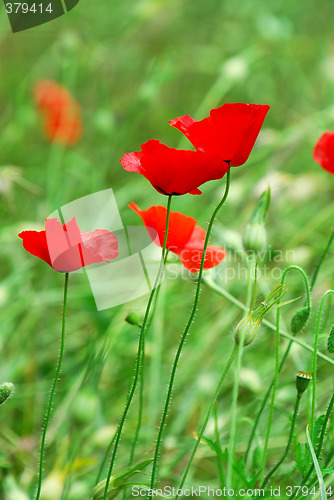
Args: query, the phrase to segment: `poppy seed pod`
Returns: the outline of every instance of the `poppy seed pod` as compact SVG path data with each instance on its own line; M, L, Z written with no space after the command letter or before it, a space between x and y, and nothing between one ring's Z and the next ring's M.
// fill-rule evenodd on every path
M331 329L328 337L327 346L328 350L330 353L334 353L334 324Z
M13 384L9 382L6 382L0 385L0 405L6 402L13 392L14 386Z
M302 371L298 371L296 375L296 387L298 392L298 396L300 396L305 392L309 385L309 384L313 377L311 373Z
M309 307L306 306L297 311L293 316L291 322L291 330L293 334L297 334L298 333L303 329L306 324L308 320L310 315L310 311Z
M251 315L249 315L245 318L244 318L239 322L234 331L234 338L236 345L240 346L242 337L244 338L243 345L246 346L250 345L256 337L259 331L261 325L261 321L257 320L258 321L253 321Z

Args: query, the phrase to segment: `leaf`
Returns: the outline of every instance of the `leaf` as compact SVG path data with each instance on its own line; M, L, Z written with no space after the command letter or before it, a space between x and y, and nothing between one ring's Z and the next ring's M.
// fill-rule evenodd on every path
M317 476L320 488L320 492L321 500L326 500L327 498L326 490L322 473L321 472L320 466L313 447L311 438L309 434L308 426L307 425L306 432L307 440L309 445L315 469L316 469Z

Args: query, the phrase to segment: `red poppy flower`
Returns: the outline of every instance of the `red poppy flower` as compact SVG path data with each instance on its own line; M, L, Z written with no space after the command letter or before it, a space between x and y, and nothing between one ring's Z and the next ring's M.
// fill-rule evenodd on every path
M230 104L225 104L221 107L210 111L210 116L200 121L196 121L189 115L182 116L169 121L172 126L178 129L187 137L197 150L218 155L223 160L233 166L239 166L245 163L249 156L259 133L266 115L270 107L267 105L259 105L239 103Z
M186 150L178 150L174 148L170 148L156 140L151 140L141 145L142 150L138 152L128 153L122 156L121 162L125 170L139 173L146 177L157 191L166 195L202 194L198 187L208 181L222 178L228 170L228 165L215 155L202 152Z
M108 262L118 256L118 240L114 234L106 230L102 230L98 229L92 232L81 232L74 218L63 226L56 218L45 220L45 231L23 231L18 235L23 241L24 248L30 253L42 259L54 269L59 272L71 272L93 263Z
M204 229L196 225L197 221L193 218L178 212L170 211L169 225L166 248L178 255L185 268L192 272L198 272L200 268L206 234ZM164 206L153 206L146 210L142 210L133 202L128 206L135 211L142 219L152 240L159 246L162 247L164 242L167 210ZM226 254L225 250L219 247L208 245L204 263L204 269L208 269L216 266L221 263Z
M329 131L321 135L316 144L313 151L313 157L315 161L319 164L327 171L334 174L334 131Z
M47 80L38 83L35 88L34 94L36 105L42 116L44 123L45 134L50 141L55 141L67 146L75 144L80 138L82 134L82 127L80 115L80 108L77 102L72 97L68 90L55 82Z

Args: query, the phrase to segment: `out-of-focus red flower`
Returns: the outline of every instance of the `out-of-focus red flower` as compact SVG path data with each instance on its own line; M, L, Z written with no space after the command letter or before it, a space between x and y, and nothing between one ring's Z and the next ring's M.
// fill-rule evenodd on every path
M107 230L102 230L98 229L92 232L81 232L75 218L63 225L55 218L45 220L45 231L23 231L18 235L23 241L23 245L26 250L33 255L38 257L43 260L58 272L72 272L90 264L102 262L108 262L118 256L118 241L115 235Z
M79 104L73 99L69 91L64 87L50 80L38 82L35 88L34 94L36 105L43 119L45 133L48 139L53 142L57 142L67 146L73 145L81 138L82 132L82 127Z
M228 164L224 162L216 155L197 151L183 150L178 150L174 148L170 148L156 140L151 140L141 145L142 150L138 152L128 153L122 156L121 162L125 170L139 173L148 179L154 188L159 192L166 195L202 194L198 187L208 181L222 178L228 170Z
M321 165L324 169L334 175L334 131L329 131L322 134L318 140L314 148L313 153L313 157L316 162Z
M192 272L198 272L200 268L206 234L204 229L196 225L197 221L193 218L178 212L170 211L169 225L166 248L178 255L185 268ZM153 206L146 210L142 210L133 202L128 206L135 211L142 219L152 240L159 246L162 247L164 242L167 211L165 207L161 206ZM216 266L221 263L227 252L222 248L208 245L204 263L204 269L208 269Z
M231 166L239 166L245 163L249 156L259 133L266 115L270 107L267 105L261 105L238 103L227 103L219 108L210 110L210 116L200 121L196 121L189 115L182 116L169 121L171 125L179 130L187 137L197 150L218 155L223 161L227 162Z

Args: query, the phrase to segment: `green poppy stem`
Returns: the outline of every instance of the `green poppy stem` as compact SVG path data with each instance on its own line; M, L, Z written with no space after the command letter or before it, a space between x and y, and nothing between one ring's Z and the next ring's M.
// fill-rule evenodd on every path
M301 394L297 394L294 411L290 430L289 438L284 452L281 458L280 459L267 475L260 487L261 489L265 487L270 478L277 470L283 462L287 456L289 452L293 437L298 411L301 399Z
M213 397L208 410L204 421L200 430L198 434L197 440L193 449L192 453L188 462L180 483L178 490L181 490L184 484L188 474L199 445L206 429L209 420L212 412L215 405L222 386L228 373L231 366L237 355L238 351L238 346L235 345L233 350L228 360L223 373L220 379ZM177 495L175 500L176 500L180 497Z
M263 481L265 464L266 463L267 453L273 418L276 392L279 375L290 351L292 340L290 342L280 362L279 342L280 332L280 308L277 309L276 324L276 333L275 356L275 374L272 382L265 396L256 420L250 437L246 454L245 459L246 460L248 456L254 435L262 413L265 407L267 401L272 390L272 395L267 429L262 458L262 471L261 482ZM285 269L282 277L281 284L284 285L286 277L289 272L294 270L300 273L304 281L306 293L306 303L309 310L311 306L310 289L309 282L305 272L300 266L292 265ZM279 305L280 298L278 302Z
M201 285L202 281L204 264L206 252L214 221L220 209L224 204L228 196L230 185L230 168L227 174L225 191L221 200L215 209L210 219L204 244L202 257L199 271L197 284L194 301L190 316L183 333L177 350L173 364L164 407L160 427L158 433L154 457L151 480L151 489L153 489L155 484L158 466L158 461L164 428L166 421L169 406L172 394L178 363L189 331L195 316L199 299Z
M62 328L61 337L60 352L54 380L52 385L50 394L48 399L47 410L42 437L40 453L39 473L37 490L35 499L39 500L41 492L42 483L43 475L43 466L44 454L47 431L48 426L50 421L53 404L53 401L60 372L64 353L65 335L66 314L67 304L68 289L69 273L65 273L64 293L63 304Z
M172 195L168 196L166 220L166 227L161 259L157 276L152 290L150 294L143 321L139 337L139 341L135 367L135 376L126 401L123 413L121 417L116 435L114 447L108 471L104 493L103 500L107 499L108 490L113 469L115 462L120 439L127 415L133 399L140 376L140 370L143 353L143 347L145 339L146 328L148 324L150 311L161 277L166 252L168 232Z
M316 326L315 336L314 340L313 357L312 363L313 367L312 394L311 416L310 427L310 434L312 441L314 437L313 433L314 429L315 416L316 394L317 372L317 359L318 341L320 330L321 321L322 313L326 299L330 295L334 295L334 290L328 290L323 294L319 308Z

